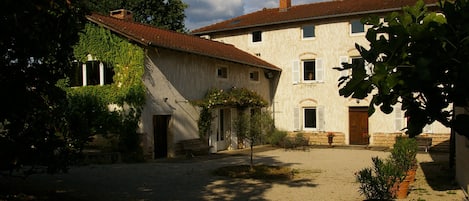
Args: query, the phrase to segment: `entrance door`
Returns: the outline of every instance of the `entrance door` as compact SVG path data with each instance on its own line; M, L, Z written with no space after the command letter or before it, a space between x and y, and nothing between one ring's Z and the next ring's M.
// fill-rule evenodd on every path
M350 144L353 145L368 145L369 143L368 130L368 108L366 107L350 107L349 110L349 126Z
M171 117L170 115L154 115L153 118L154 141L154 152L155 158L163 158L167 157L168 141L167 143L168 137L168 129L169 121Z
M217 151L222 150L226 150L228 146L227 142L230 137L231 129L231 110L229 109L220 109L219 111L219 115L218 120L219 128L217 132Z

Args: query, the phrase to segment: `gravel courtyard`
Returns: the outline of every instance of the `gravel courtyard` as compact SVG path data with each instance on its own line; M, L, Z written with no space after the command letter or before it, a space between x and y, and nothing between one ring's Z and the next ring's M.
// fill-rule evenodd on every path
M249 158L245 152L228 152L191 159L167 159L138 164L92 165L72 168L68 174L50 175L35 175L25 180L0 177L0 187L11 192L24 192L28 195L39 195L38 198L28 197L22 199L27 200L58 200L87 201L96 200L111 201L182 200L331 200L365 200L357 191L359 184L355 182L355 172L365 167L371 166L371 156L387 157L389 152L359 148L312 148L306 151L275 149L260 146L256 151L254 160L257 164L261 163L271 165L288 165L300 172L301 177L290 181L276 181L268 182L246 179L234 179L215 176L210 172L219 167L236 164L248 164ZM420 165L417 174L417 179L407 200L436 200L440 201L449 200L459 201L464 199L464 194L449 178L447 165L448 155L440 153L436 154L419 153L417 157Z

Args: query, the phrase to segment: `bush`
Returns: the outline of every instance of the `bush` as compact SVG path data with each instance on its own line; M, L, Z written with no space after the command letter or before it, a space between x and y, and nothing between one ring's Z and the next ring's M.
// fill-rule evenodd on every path
M268 140L271 145L280 146L281 146L281 142L284 140L287 135L287 132L285 131L281 131L276 129L271 133L272 134L268 136Z
M418 150L418 145L415 139L413 138L401 137L397 137L396 139L396 143L395 143L391 152L391 159L396 165L398 167L403 171L406 172L406 171L411 169L412 167L416 165L416 157Z
M355 174L357 180L360 184L359 190L360 194L364 195L367 200L391 200L394 196L394 192L392 189L395 183L402 177L402 173L392 160L383 160L377 157L372 158L373 163L373 167L364 168Z

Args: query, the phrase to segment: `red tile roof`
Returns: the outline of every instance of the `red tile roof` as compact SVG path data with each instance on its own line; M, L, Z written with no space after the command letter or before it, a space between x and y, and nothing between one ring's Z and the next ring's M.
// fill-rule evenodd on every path
M238 63L277 71L281 71L281 69L253 55L238 49L232 45L230 45L193 36L186 34L170 31L131 21L127 21L94 13L86 17L87 19L110 30L142 45L147 46L151 46L165 48L215 58Z
M358 15L394 11L398 10L407 5L414 5L417 0L336 0L334 1L330 1L308 4L293 6L286 11L282 11L278 8L265 9L211 25L197 29L192 31L192 34L202 35L214 32L234 30L238 29L255 27L296 22L319 19ZM438 0L424 0L427 5L435 6L437 1Z

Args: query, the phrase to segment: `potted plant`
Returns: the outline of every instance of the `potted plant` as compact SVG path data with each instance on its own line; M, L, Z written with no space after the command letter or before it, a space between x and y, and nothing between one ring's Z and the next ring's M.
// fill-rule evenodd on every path
M328 140L329 147L332 147L333 140L334 136L335 136L333 132L328 132L327 136Z

